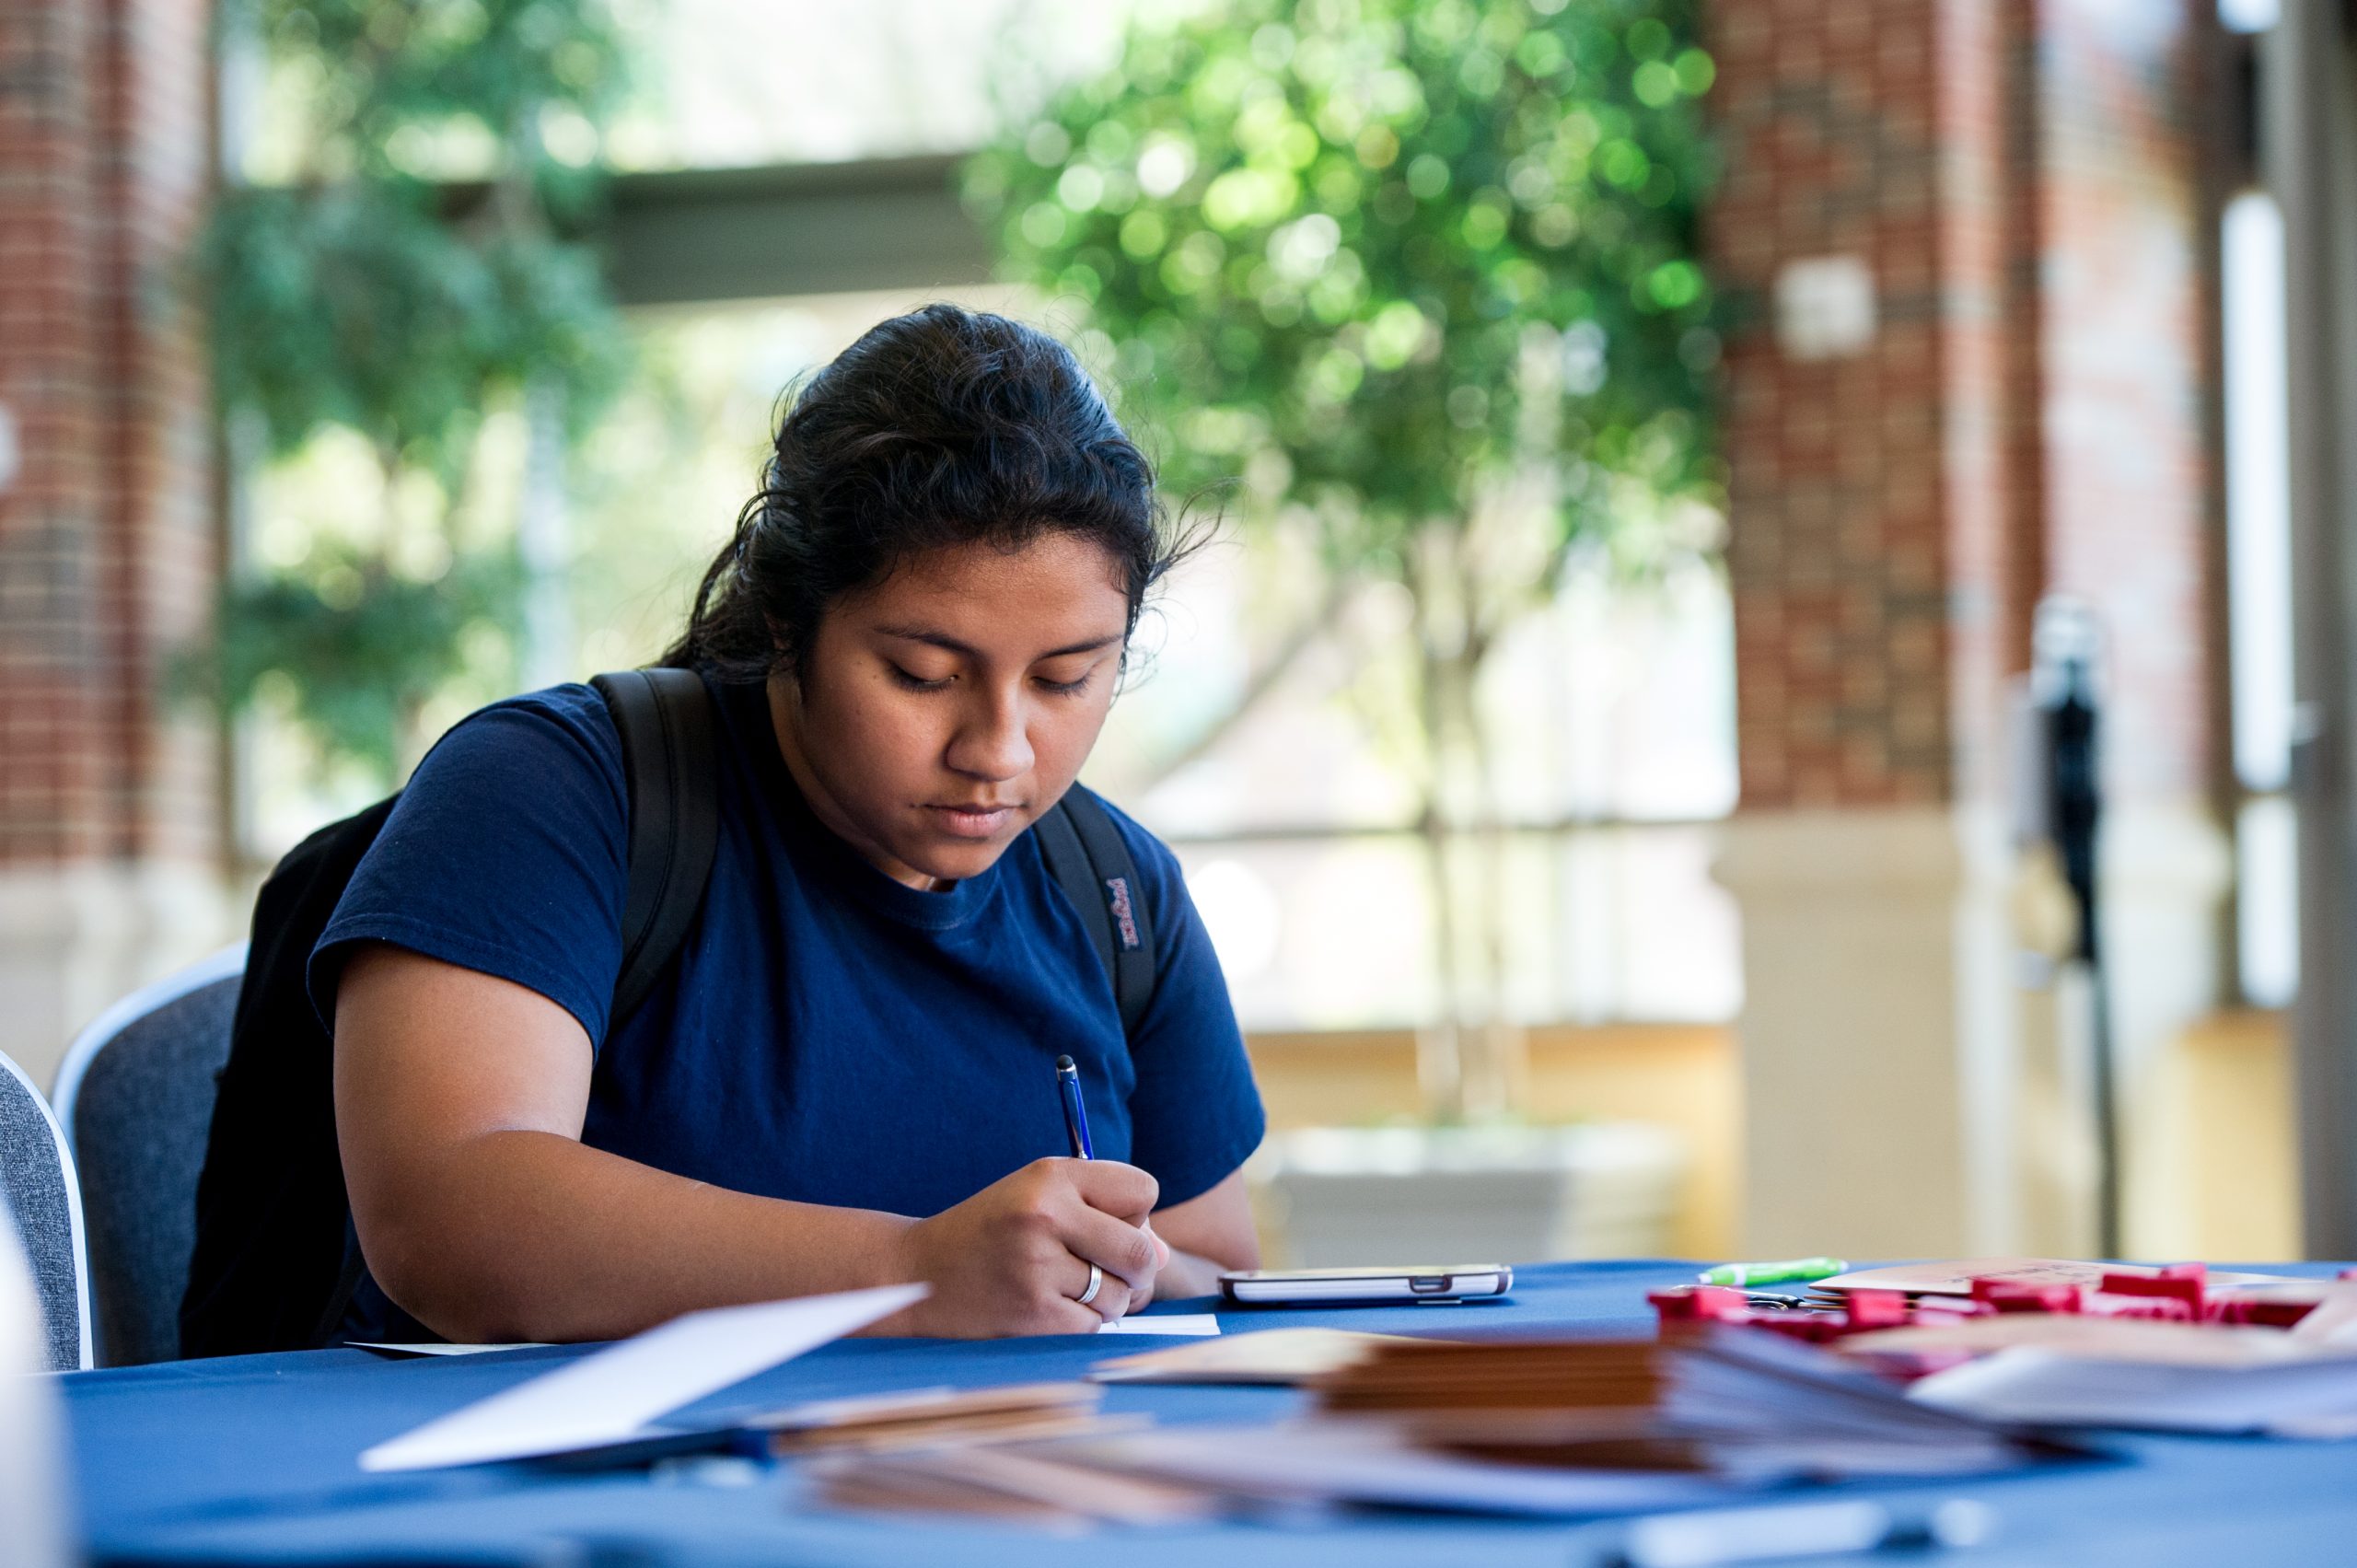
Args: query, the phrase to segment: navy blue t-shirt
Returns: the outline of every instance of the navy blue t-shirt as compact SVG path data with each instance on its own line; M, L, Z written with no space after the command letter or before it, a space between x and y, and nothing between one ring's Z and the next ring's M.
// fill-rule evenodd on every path
M1155 989L1134 1039L1125 1039L1109 972L1028 831L985 873L935 892L912 889L880 873L812 816L782 761L761 685L711 683L719 714L720 842L702 907L677 958L637 1012L609 1033L627 882L628 796L619 737L605 703L586 685L565 685L496 703L461 722L431 750L357 869L311 958L310 992L330 1020L338 970L352 943L376 939L524 985L567 1009L598 1045L583 1142L663 1170L755 1195L928 1217L1039 1157L1069 1153L1052 1066L1061 1053L1079 1063L1096 1155L1136 1164L1157 1178L1165 1205L1199 1196L1235 1170L1261 1140L1264 1120L1222 973L1170 851L1117 810L1111 813L1137 864L1157 948ZM417 1331L368 1281L345 1322L351 1338Z

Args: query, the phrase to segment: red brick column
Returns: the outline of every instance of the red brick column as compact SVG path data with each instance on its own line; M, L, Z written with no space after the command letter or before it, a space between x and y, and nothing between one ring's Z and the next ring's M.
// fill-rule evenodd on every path
M1719 6L1713 27L1729 168L1711 224L1714 266L1747 317L1729 341L1732 570L1737 608L1744 803L1753 808L1925 802L1977 792L1996 713L1993 683L2027 668L2030 614L2042 594L2062 590L2090 600L2115 634L2117 787L2134 793L2198 793L2208 776L2212 679L2205 293L2190 0L2131 6L2031 0L1780 0ZM1795 360L1776 340L1776 283L1788 263L1836 254L1861 258L1875 278L1877 330L1857 353Z
M1745 906L1748 1004L1744 1023L1755 1245L1912 1253L2016 1240L2047 1180L2025 1165L2083 1166L2084 1148L2046 1148L2022 1129L2074 1121L2067 1107L2020 1108L2063 1058L2052 998L2029 1024L2009 963L2008 712L2040 598L2062 591L2087 601L2108 632L2107 881L2133 934L2112 986L2130 1062L2206 1005L2214 981L2211 933L2222 869L2207 797L2223 655L2214 633L2208 206L2200 186L2194 63L2208 23L2202 0L1720 0L1710 17L1726 168L1706 241L1741 319L1727 340L1730 570L1736 607L1742 801L1723 873ZM1828 337L1794 331L1794 288L1831 273L1867 280L1871 326Z
M210 724L168 708L163 690L170 659L203 624L217 572L212 440L201 325L189 301L185 261L209 180L208 6L201 0L0 0L0 398L18 457L0 494L0 992L21 1003L52 965L73 993L30 1004L48 1035L105 991L189 940L159 923L156 900L125 890L163 879L211 877L217 811ZM11 1049L41 1051L43 1040L11 1034ZM103 963L92 958L94 941L119 950ZM148 912L135 917L116 907L126 897Z
M2011 210L2003 170L2009 5L1784 3L1717 6L1712 31L1720 68L1715 96L1730 158L1709 223L1714 267L1746 318L1728 341L1731 564L1736 615L1743 804L1753 809L1937 803L1956 793L1960 745L1956 666L1981 666L2003 645L2007 506L2004 384L2010 347L2036 333L2003 331ZM1862 347L1822 358L1796 358L1778 341L1778 282L1786 266L1829 257L1855 257L1873 277L1875 327Z

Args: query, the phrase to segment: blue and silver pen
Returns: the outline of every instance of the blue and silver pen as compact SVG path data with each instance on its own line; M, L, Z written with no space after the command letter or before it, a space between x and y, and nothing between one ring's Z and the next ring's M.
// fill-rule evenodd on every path
M1085 1160L1094 1159L1075 1062L1070 1055L1060 1055L1055 1063L1064 1118L1074 1157Z

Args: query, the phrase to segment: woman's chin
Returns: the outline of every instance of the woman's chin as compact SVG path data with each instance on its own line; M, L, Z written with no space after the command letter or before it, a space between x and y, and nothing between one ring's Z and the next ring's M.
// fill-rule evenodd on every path
M997 836L981 841L935 834L927 843L909 846L901 860L914 871L941 882L965 881L989 870L1005 851L1008 843Z

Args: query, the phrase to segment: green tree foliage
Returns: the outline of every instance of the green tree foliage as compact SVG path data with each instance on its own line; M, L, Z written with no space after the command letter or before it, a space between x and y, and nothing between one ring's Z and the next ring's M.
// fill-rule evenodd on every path
M1485 657L1515 619L1550 598L1585 545L1637 572L1698 542L1688 520L1719 498L1712 411L1716 304L1699 259L1695 215L1712 167L1700 105L1714 69L1696 40L1696 0L1223 0L1188 15L1141 21L1109 73L1064 90L969 167L968 200L994 226L1007 272L1082 313L1123 411L1163 436L1166 476L1182 489L1240 477L1239 515L1322 559L1328 582L1311 615L1331 617L1354 583L1389 579L1411 590L1415 619L1407 680L1370 708L1395 730L1402 714L1423 783L1447 1028L1498 1016L1504 948L1489 922L1501 836L1476 684ZM1510 1063L1439 1071L1443 1111L1498 1108Z
M314 549L304 572L277 574L234 587L231 611L238 619L217 648L220 681L226 691L251 695L274 681L293 691L302 718L342 759L359 763L379 781L398 769L417 696L449 678L464 663L471 629L504 623L512 614L518 575L511 555L487 552L459 557L429 581L396 573L377 556L323 545Z
M518 581L506 544L466 543L450 527L487 411L513 402L528 380L552 391L578 427L620 382L622 336L593 256L561 236L562 223L596 195L586 156L620 87L615 31L604 0L230 0L223 26L263 49L274 96L297 120L289 168L268 183L229 186L220 199L197 258L209 296L218 392L233 429L257 434L262 456L295 455L330 428L355 432L376 455L385 498L381 526L358 555L322 534L301 563L228 585L211 674L230 708L244 705L273 670L292 679L300 717L328 751L390 770L418 703L466 666L470 626L512 620ZM436 517L392 504L422 474L439 501ZM437 528L440 549L401 549L402 530Z
M1634 476L1658 494L1711 494L1714 467L1710 424L1713 297L1698 261L1694 211L1710 167L1698 101L1713 78L1688 0L1232 0L1182 22L1139 27L1113 71L1069 91L970 168L969 197L995 224L1009 272L1083 307L1114 344L1113 378L1128 409L1171 432L1170 477L1182 485L1239 474L1254 453L1281 453L1288 470L1277 494L1322 506L1336 560L1352 570L1401 572L1419 529L1461 527L1495 475L1538 449L1564 460L1557 523L1564 534L1610 528L1609 489L1586 473Z

